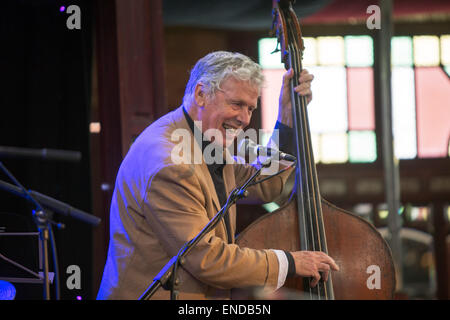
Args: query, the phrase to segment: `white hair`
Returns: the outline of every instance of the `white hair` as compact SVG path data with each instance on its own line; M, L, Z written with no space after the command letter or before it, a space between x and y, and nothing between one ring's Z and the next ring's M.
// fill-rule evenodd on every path
M242 54L224 51L217 51L208 54L197 62L191 71L189 80L186 86L185 93L183 99L183 105L188 106L193 103L195 88L198 83L202 83L208 95L213 96L216 91L220 89L221 83L227 78L231 76L242 81L248 81L257 88L259 93L263 85L264 79L261 67L248 57Z

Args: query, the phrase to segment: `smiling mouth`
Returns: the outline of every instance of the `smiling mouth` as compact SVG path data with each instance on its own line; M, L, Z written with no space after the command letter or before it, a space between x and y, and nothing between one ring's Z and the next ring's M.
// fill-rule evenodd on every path
M222 125L222 126L226 131L227 135L229 134L233 136L237 136L240 130L239 128L236 128L232 126L225 124Z

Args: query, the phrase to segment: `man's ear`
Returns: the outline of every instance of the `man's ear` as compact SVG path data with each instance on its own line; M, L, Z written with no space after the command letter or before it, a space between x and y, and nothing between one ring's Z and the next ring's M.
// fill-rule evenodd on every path
M206 95L204 86L200 81L198 84L197 82L194 92L194 98L196 103L199 107L203 107L205 104Z

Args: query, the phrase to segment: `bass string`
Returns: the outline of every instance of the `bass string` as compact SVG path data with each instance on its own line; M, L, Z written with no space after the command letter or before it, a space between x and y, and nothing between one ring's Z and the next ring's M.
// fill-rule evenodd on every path
M301 121L300 129L302 133L304 145L301 148L306 158L303 164L303 172L308 175L309 179L304 179L307 185L306 189L309 193L307 197L308 204L307 207L313 209L309 212L312 217L309 217L310 223L310 238L314 248L327 253L325 233L321 211L321 202L316 169L311 141L310 131L306 107L306 97L302 96L298 97L296 99L297 103L293 106L297 109L296 113L300 115L300 119L296 119L296 122ZM290 66L294 68L294 86L299 85L298 77L303 69L300 55L301 51L298 47L297 41L292 41L293 45L289 53L294 57L290 60L294 63ZM329 295L328 291L333 291L330 285L322 287L320 281L317 286L318 298L324 296L327 300L332 293ZM295 39L295 35L291 33L291 39ZM288 29L293 30L293 28Z
M298 100L298 96L294 95L293 100L294 127L295 127L297 137L298 153L298 164L301 176L298 179L302 189L298 191L303 193L303 199L304 203L303 206L305 210L304 214L307 226L306 230L309 244L306 250L316 250L317 243L314 238L314 224L309 213L314 212L313 204L310 200L311 190L311 186L307 178L308 174L308 165L307 150L304 142L305 140L305 131L303 127L303 123L301 120L301 109L298 108L299 101ZM296 72L297 67L296 63L295 52L296 52L295 48L290 48L291 68ZM296 81L292 81L291 87L295 87L297 85ZM294 93L292 89L292 93Z
M298 105L302 108L302 115L303 126L306 130L305 135L305 141L309 160L308 162L309 168L308 172L310 175L310 181L312 182L313 198L315 211L314 212L314 219L316 223L316 230L319 230L315 235L317 239L320 250L328 254L325 230L323 219L322 211L320 190L319 188L317 172L314 159L314 155L311 140L311 133L308 119L306 97L301 96L302 103ZM324 296L328 299L334 299L334 293L332 284L331 273L328 276L328 282L324 286ZM299 56L297 57L299 74L303 70L302 63L299 53L301 50L297 48L296 54Z
M318 232L320 232L317 214L318 206L317 208L316 193L314 179L313 166L312 161L314 161L312 156L309 131L305 106L306 104L305 97L296 95L295 98L296 102L293 106L296 110L296 114L298 115L295 120L296 122L297 131L300 131L300 135L303 139L298 139L301 145L302 157L304 161L301 161L301 171L304 172L305 178L303 179L305 185L304 192L307 192L307 199L308 205L306 206L310 209L309 213L313 218L311 222L311 235L310 235L313 245L312 249L317 250L322 250L322 244L319 237L317 237ZM299 84L298 80L298 76L301 72L301 61L299 58L299 52L297 44L294 40L293 43L293 47L290 51L290 55L292 55L292 67L294 71L293 86L297 86Z
M306 97L301 95L299 106L301 109L301 116L302 126L304 133L305 148L307 157L306 165L308 166L306 171L309 177L308 181L311 181L311 200L313 203L312 207L315 208L313 212L315 223L315 230L317 230L317 247L323 252L327 253L326 242L324 239L325 235L322 216L321 200L318 182L318 178L315 163L313 150L311 140L311 136L308 118ZM300 52L297 47L295 53L297 55L296 59L298 66L297 65L298 75L303 70L300 58L298 52Z
M305 230L308 235L310 245L308 249L322 251L323 245L322 238L319 234L324 234L324 230L321 226L320 219L322 217L317 214L318 208L320 211L320 195L317 195L318 186L312 150L306 111L306 102L305 97L300 97L294 93L293 88L298 85L298 77L302 70L300 54L301 50L298 49L295 32L296 26L292 27L294 20L298 21L291 8L291 13L286 15L279 11L279 18L288 17L283 20L287 22L283 36L289 40L287 47L289 55L289 65L294 71L294 79L291 81L292 107L296 132L298 165L298 173L297 177L300 194L297 195L297 199L301 200L301 204L303 211L299 216L306 220L307 229L300 225L300 231ZM312 298L321 299L322 296L328 298L327 287L322 288L321 281L312 291L311 288L306 282L306 287L308 287Z
M310 193L309 190L309 185L305 178L305 171L307 167L305 163L307 160L305 146L303 142L304 138L303 136L302 123L300 120L299 109L295 107L298 103L297 97L294 92L295 82L291 80L291 94L293 121L296 137L297 155L296 182L298 187L297 190L297 203L299 211L299 230L302 250L314 250L316 245L314 239L312 238L313 226L309 212L312 210L311 203L307 198ZM314 299L319 296L317 292L317 288L311 288L309 278L304 278L304 291L309 292L310 299ZM289 65L292 69L296 70L294 55L295 50L289 45L288 53L289 51Z

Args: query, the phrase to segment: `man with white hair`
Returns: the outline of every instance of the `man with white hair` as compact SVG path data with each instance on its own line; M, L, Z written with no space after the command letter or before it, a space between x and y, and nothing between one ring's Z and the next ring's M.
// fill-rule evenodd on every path
M256 108L263 81L261 67L243 54L219 51L208 54L198 61L192 70L181 106L153 123L143 131L133 144L122 163L118 173L111 206L109 251L97 299L138 299L145 291L158 273L172 257L177 255L182 246L197 235L224 205L231 191L245 182L256 170L253 166L235 162L224 153L215 158L221 161L205 162L203 155L206 148L213 146L214 150L223 151L233 143L237 135L249 125L252 114ZM271 290L280 288L288 276L313 277L313 287L319 280L321 271L326 281L329 270L339 270L334 260L323 252L309 251L285 252L276 248L260 250L240 247L234 243L236 219L236 208L232 206L223 220L198 243L185 258L185 262L178 270L180 299L230 298L232 288L262 287ZM286 136L292 126L289 82L294 74L290 69L283 77L277 125L281 137ZM286 180L293 170L287 170L282 174L249 188L249 192L265 202L274 201L284 190ZM310 86L313 76L304 70L295 89L298 94L306 96L308 104L312 97ZM169 299L169 291L161 289L154 294L153 299ZM183 142L180 150L180 136Z

